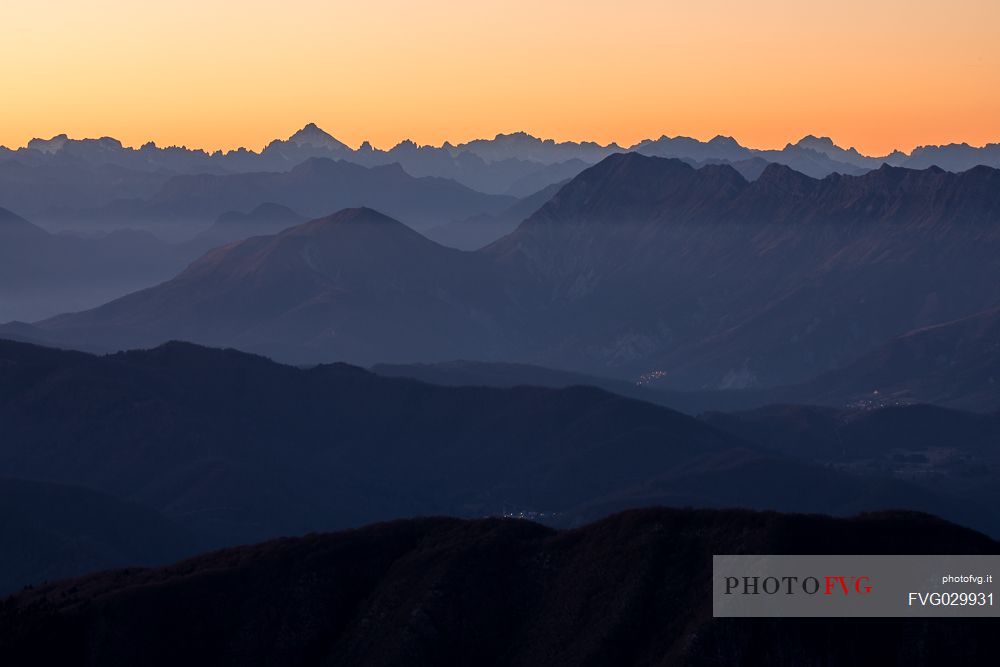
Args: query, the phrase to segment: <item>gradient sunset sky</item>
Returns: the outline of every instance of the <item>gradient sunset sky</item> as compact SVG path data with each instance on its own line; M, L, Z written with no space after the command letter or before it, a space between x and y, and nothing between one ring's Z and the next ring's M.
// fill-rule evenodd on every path
M0 144L12 146L64 132L78 138L111 135L132 146L148 141L207 148L262 147L270 138L283 137L312 121L354 147L366 139L385 149L406 138L433 145L521 130L546 138L628 143L663 134L706 138L725 133L752 147L779 147L808 133L831 136L837 143L874 155L931 143L1000 141L1000 0L844 0L818 3L799 0L623 0L614 3L585 0L262 1L182 0L5 0L2 6Z

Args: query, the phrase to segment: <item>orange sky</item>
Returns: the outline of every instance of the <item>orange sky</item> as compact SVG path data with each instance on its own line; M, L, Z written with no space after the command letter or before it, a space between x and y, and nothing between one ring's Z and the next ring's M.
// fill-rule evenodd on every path
M928 143L1000 141L1000 0L843 0L819 3L800 0L621 0L612 3L587 0L327 0L145 0L5 0L0 15L0 144L19 147L32 137L66 132L75 137L112 135L133 146L147 141L209 148L260 147L271 138L284 137L311 120L352 146L366 139L386 148L407 137L431 145L523 129L543 137L629 144L642 138L681 134L706 139L721 133L754 147L779 147L810 132L875 155Z

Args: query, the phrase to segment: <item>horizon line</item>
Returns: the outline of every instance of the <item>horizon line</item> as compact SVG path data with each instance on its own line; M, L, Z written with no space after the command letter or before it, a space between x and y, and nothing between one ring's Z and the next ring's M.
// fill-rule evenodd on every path
M789 146L793 146L808 138L827 139L836 147L846 151L855 150L863 157L875 159L889 156L896 152L908 155L919 149L933 147L962 146L978 149L1000 145L1000 138L978 145L966 141L920 144L907 151L897 147L882 155L869 155L852 146L845 146L823 133L808 133L793 141L788 139L782 146L757 147L744 144L732 135L718 133L707 139L700 139L695 136L681 134L671 135L664 133L657 137L648 137L631 144L624 144L614 141L605 144L591 139L558 139L542 137L525 130L498 132L491 136L476 136L470 139L453 141L445 140L441 144L421 143L406 137L389 146L377 146L366 139L356 146L341 140L314 122L309 122L285 138L274 137L257 148L243 145L231 148L218 148L212 149L184 144L158 144L154 139L138 144L125 143L109 133L97 136L72 137L66 132L60 132L50 137L34 136L19 145L8 146L0 144L0 149L15 151L27 149L30 143L36 141L50 141L65 136L68 141L97 141L108 139L118 142L126 149L139 150L150 143L158 149L180 149L203 152L208 155L236 153L242 151L260 154L274 141L286 141L299 132L313 126L355 152L367 143L375 150L387 152L405 143L412 143L419 148L443 149L446 145L455 148L476 141L491 141L504 137L523 135L546 143L563 144L567 143L582 144L593 144L601 148L615 147L628 151L647 141L687 139L704 144L717 139L731 139L743 148L756 151L780 151Z

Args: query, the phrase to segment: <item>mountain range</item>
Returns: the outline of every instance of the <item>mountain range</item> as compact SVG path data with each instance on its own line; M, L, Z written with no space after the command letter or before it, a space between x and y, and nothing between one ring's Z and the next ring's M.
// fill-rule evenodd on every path
M736 511L650 509L623 513L576 530L558 531L525 521L432 518L380 524L353 531L280 540L207 554L163 568L118 570L26 590L0 605L0 650L11 667L41 664L158 665L197 664L230 665L296 664L409 665L719 665L900 664L925 666L951 663L978 664L993 650L995 632L989 619L876 619L838 619L836 625L811 619L712 618L712 554L935 554L944 544L954 554L996 554L1000 545L984 536L921 514L881 513L848 519Z
M973 504L991 505L1000 500L1000 488L995 481L1000 470L1000 453L995 446L1000 440L1000 414L995 390L989 405L976 402L984 396L976 391L965 394L967 407L983 412L969 412L918 403L913 392L903 397L892 393L864 392L859 399L848 389L834 385L842 394L832 393L829 385L819 398L808 392L823 384L817 380L806 386L777 388L770 390L715 392L671 392L649 386L524 365L475 362L453 362L436 364L376 365L372 371L388 377L409 377L436 384L461 387L489 386L500 387L532 386L563 387L590 384L621 395L670 407L697 416L701 421L766 450L814 464L864 475L877 474L966 498Z
M500 212L515 203L517 198L503 195L489 195L470 189L451 180L437 177L414 177L406 173L398 163L369 167L327 158L310 158L286 171L227 174L194 174L173 176L152 196L146 199L116 200L103 207L73 212L74 219L92 220L103 225L128 225L139 221L162 228L172 226L181 228L211 224L221 215L233 210L248 211L266 203L282 205L310 217L347 207L372 206L402 219L415 228L420 229L479 214Z
M1000 171L982 166L957 175L934 169L916 171L886 166L858 177L831 175L819 181L774 164L750 184L727 165L693 169L683 163L630 154L609 158L577 177L513 233L483 250L519 286L512 288L551 334L546 364L600 373L626 370L633 376L662 370L662 384L676 388L733 388L792 384L847 363L890 338L917 328L971 315L1000 303L996 246L1000 237Z
M859 176L831 175L819 180L773 163L752 183L727 164L694 168L684 162L629 153L610 156L568 182L511 234L473 253L458 252L433 243L371 209L348 210L268 237L259 237L209 253L173 280L85 312L37 322L35 339L123 347L152 345L174 338L214 345L230 345L300 363L340 360L367 365L380 362L517 361L628 380L651 374L660 388L691 390L749 389L799 385L848 365L907 332L976 315L1000 304L1000 171L982 166L961 173L882 167ZM988 373L976 380L982 406L996 396ZM975 358L992 340L984 334L967 350L949 349ZM860 377L855 393L890 387L889 377L872 386ZM946 358L944 370L972 362ZM812 387L811 396L821 397L824 387Z
M284 231L277 235L257 237L207 253L173 280L80 314L56 317L42 325L44 331L79 340L91 339L91 332L102 331L98 336L105 347L122 348L174 339L232 346L274 354L271 345L276 342L286 350L279 358L304 362L320 360L337 347L337 358L357 362L406 361L426 355L478 354L489 349L491 338L502 334L491 308L505 299L497 274L476 256L436 244L401 223L370 209L350 209Z
M757 508L847 514L888 507L926 511L997 535L1000 531L992 506L999 497L988 473L966 489L925 481L957 479L971 466L985 473L998 465L987 435L998 432L996 420L954 411L928 413L926 432L950 433L952 455L924 460L923 469L941 477L901 477L890 467L862 469L863 455L831 460L818 438L813 452L795 451L713 416L698 420L667 408L588 387L448 387L382 376L341 364L296 369L245 353L173 343L151 350L101 356L0 341L1 477L59 485L52 494L100 494L80 505L94 511L45 520L53 552L6 550L10 563L8 586L38 582L45 572L65 577L93 567L161 562L178 556L178 550L226 546L279 536L352 527L379 520L426 515L531 517L555 526L575 526L622 509L650 505ZM877 436L890 463L897 452L916 458L933 453L933 443L912 442L907 420L874 421L875 412L852 432L861 444ZM15 502L1 508L4 526L43 516ZM63 544L92 539L81 555L80 570L68 571ZM142 536L157 525L165 535L186 535L162 550ZM118 532L100 534L92 527L111 523ZM795 432L776 421L773 435ZM66 512L68 501L49 510Z
M769 163L783 164L818 179L833 173L857 175L885 164L920 169L935 166L951 171L964 171L979 165L1000 167L1000 143L977 148L962 144L920 147L908 155L898 151L885 156L864 156L855 150L837 147L829 138L808 136L777 151L746 148L731 138L720 136L706 142L684 137L664 137L642 141L630 147L542 140L522 132L436 147L405 141L388 150L375 149L367 142L354 150L311 123L286 139L274 140L258 153L244 149L214 153L182 147L158 147L151 142L133 149L110 137L78 140L61 135L45 140L36 138L18 150L0 147L0 205L45 224L65 229L83 223L111 228L117 225L154 227L169 210L157 209L158 195L168 197L175 177L288 172L309 159L332 159L372 168L398 164L410 176L445 178L485 194L523 197L570 178L612 154L628 150L652 156L678 158L699 166L712 163L728 163L751 179ZM404 212L367 200L339 206L364 205L375 207L409 222ZM239 208L246 211L266 201L256 199ZM330 212L335 206L323 211L299 211L312 216ZM136 203L152 199L150 211ZM170 234L170 225L157 227L159 233ZM449 223L451 218L436 220L436 224ZM228 210L214 210L212 218ZM170 220L175 225L189 221Z

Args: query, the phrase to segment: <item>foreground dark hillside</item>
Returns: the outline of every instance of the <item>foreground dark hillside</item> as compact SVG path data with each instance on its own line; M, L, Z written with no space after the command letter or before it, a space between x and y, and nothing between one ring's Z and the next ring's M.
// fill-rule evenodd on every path
M559 532L531 523L508 520L421 519L376 525L349 532L281 540L209 554L162 569L111 571L22 593L0 604L0 649L6 665L70 664L79 665L431 665L890 665L988 664L996 646L993 622L923 620L711 619L711 555L721 553L938 553L944 543L952 553L997 553L1000 545L983 536L921 514L874 514L847 520L814 516L724 511L650 509L623 513L581 529Z

